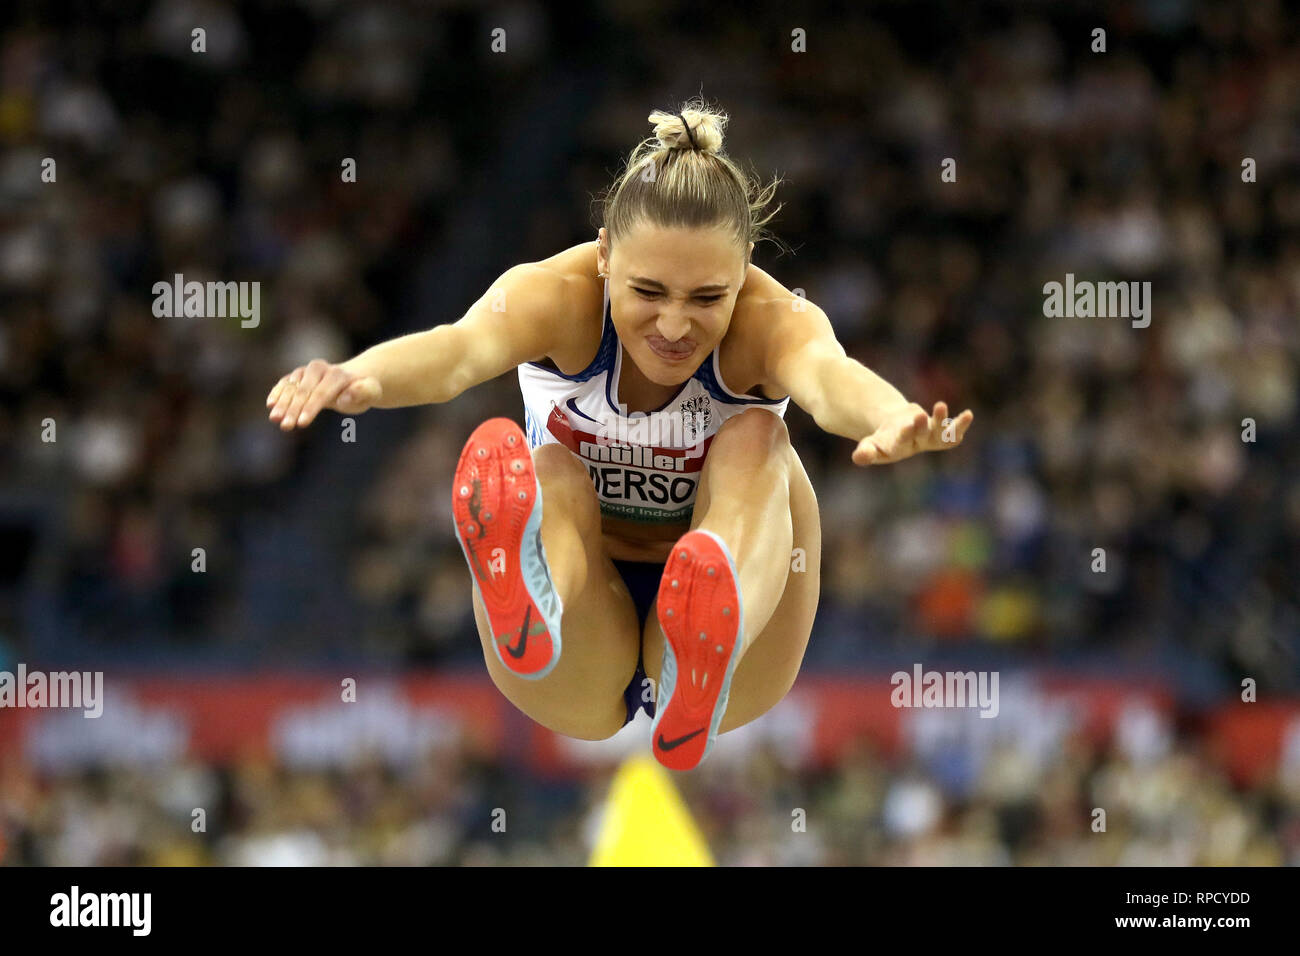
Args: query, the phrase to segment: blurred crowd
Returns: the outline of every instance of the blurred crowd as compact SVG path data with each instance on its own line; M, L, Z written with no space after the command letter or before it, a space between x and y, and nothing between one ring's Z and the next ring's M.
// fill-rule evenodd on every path
M61 596L62 628L120 645L209 636L238 585L237 569L274 502L270 492L295 479L301 442L268 424L262 401L281 374L320 355L340 360L379 335L401 305L415 260L437 230L455 189L486 144L467 136L454 103L441 123L411 113L412 97L428 103L457 82L453 64L441 63L428 30L413 32L375 6L336 10L319 21L305 8L162 2L117 5L97 23L58 19L56 5L19 14L0 38L0 209L0 289L5 317L0 328L0 500L28 504L34 492L53 502L59 520L40 526L58 550L50 588ZM155 318L153 285L179 274L189 281L260 281L261 321L245 329L238 318ZM195 23L207 24L207 50L193 52L190 32ZM205 548L207 569L201 578L192 569L192 549ZM356 182L342 182L343 158L357 162ZM51 182L42 178L44 158L54 159Z
M1187 737L1162 754L1139 759L1117 747L1097 748L1078 738L1041 764L1010 745L994 752L968 787L954 787L940 768L912 759L887 759L864 741L834 767L820 772L794 772L771 749L758 749L741 763L708 762L689 775L672 775L714 859L720 865L885 865L1252 866L1300 865L1300 765L1295 762L1252 787L1233 787L1215 759ZM411 766L390 767L378 759L331 771L294 769L276 761L246 759L221 770L196 762L47 776L16 762L0 766L0 864L54 865L586 865L600 833L612 771L592 769L584 780L550 781L484 760L466 743L435 749Z

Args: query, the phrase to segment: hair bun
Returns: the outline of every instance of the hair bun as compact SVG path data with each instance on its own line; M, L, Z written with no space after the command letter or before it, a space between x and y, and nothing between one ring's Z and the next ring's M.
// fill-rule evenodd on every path
M649 115L648 121L655 124L654 134L661 146L667 149L695 150L705 153L715 154L720 152L727 119L727 114L709 110L701 103L693 100L683 105L677 113L657 109ZM683 115L690 130L683 123Z
M613 244L618 242L643 223L664 228L724 229L734 241L737 253L748 253L748 244L773 238L765 227L779 209L767 211L780 179L765 185L721 151L728 114L705 103L701 94L684 103L677 112L655 109L647 117L654 126L654 134L640 141L629 155L618 176L601 198L601 225L607 228Z

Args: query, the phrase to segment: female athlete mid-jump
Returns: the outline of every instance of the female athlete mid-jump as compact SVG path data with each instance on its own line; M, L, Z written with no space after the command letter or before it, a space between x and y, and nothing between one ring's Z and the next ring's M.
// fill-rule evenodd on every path
M960 444L974 417L970 410L951 420L942 401L929 413L844 352L822 310L750 263L754 242L766 236L764 212L778 183L762 187L721 152L726 116L692 100L679 113L653 112L654 137L639 144L604 199L599 237L540 262L513 266L459 321L382 343L339 365L317 359L281 378L266 400L282 430L308 425L324 407L343 413L449 401L474 386L517 367L528 433L506 418L488 419L471 434L456 468L452 490L455 527L472 576L474 608L488 671L500 691L530 718L559 733L583 739L607 739L644 708L652 718L652 750L661 764L680 771L698 766L718 736L760 717L786 695L800 669L820 595L820 524L815 494L782 419L791 398L825 431L855 441L854 465L883 464Z

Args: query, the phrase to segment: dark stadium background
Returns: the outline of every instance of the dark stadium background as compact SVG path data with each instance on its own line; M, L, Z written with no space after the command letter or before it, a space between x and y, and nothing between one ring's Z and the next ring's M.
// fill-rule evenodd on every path
M787 702L678 784L719 862L745 864L1300 864L1300 496L1296 406L1300 277L1300 44L1295 13L1280 2L912 3L736 10L681 3L310 3L8 3L0 48L0 667L103 669L114 696L102 722L0 710L0 861L7 863L584 863L616 758L642 749L634 728L603 744L566 746L521 717L490 687L474 631L468 575L450 527L449 482L456 454L475 424L496 414L522 419L516 378L510 373L443 406L367 412L345 445L335 412L288 436L267 421L263 398L282 373L317 356L338 362L384 339L457 319L504 269L595 237L594 199L649 127L645 116L700 93L731 115L724 148L765 177L784 176L774 228L795 254L760 245L755 262L826 309L847 351L919 402L975 410L975 425L960 451L863 471L797 407L785 417L822 505L824 591L803 674ZM1004 712L993 722L891 709L888 675L924 667L1000 672ZM150 287L180 271L190 278L262 282L262 322L154 318ZM1044 318L1042 286L1067 274L1153 284L1153 321ZM358 680L358 725L330 710L344 677ZM190 52L192 27L207 29L207 53ZM794 807L807 808L808 833L790 832ZM340 182L342 158L356 158L357 182ZM57 183L39 180L45 156L57 159ZM940 182L943 158L957 159L957 182ZM807 53L791 53L792 29L807 31ZM192 548L206 549L207 572L190 571ZM498 807L511 814L505 834L488 825ZM1107 573L1090 571L1095 547L1106 548ZM193 807L207 809L207 831L191 830ZM506 30L507 52L490 52L495 27ZM1094 28L1106 29L1107 52L1091 52ZM1107 832L1090 829L1096 807L1108 810ZM1242 182L1243 158L1257 161L1257 182Z

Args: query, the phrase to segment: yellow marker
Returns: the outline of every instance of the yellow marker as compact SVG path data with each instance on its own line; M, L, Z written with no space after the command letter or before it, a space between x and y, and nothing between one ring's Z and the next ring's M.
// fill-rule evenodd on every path
M636 756L627 759L615 774L605 806L600 832L590 862L590 866L710 866L714 863L706 843L666 770L649 756Z

